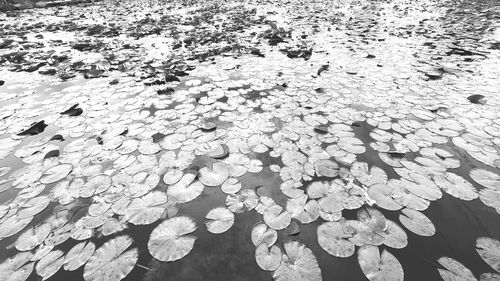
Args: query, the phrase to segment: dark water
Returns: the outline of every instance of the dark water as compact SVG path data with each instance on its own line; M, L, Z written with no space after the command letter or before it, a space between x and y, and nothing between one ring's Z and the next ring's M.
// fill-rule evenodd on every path
M478 69L485 58L498 56L498 44L480 41L493 32L496 24L500 18L498 1L386 1L355 1L349 7L350 14L329 20L322 16L325 6L309 2L284 2L292 11L289 17L295 16L297 27L329 24L331 28L345 32L344 36L335 39L353 48L368 49L379 42L381 32L388 32L385 39L404 38L409 41L416 61L451 61L456 67L481 79ZM205 215L215 207L225 206L225 195L218 188L206 187L201 196L188 203L180 205L178 214L193 217L198 227L192 235L197 237L194 247L190 253L179 261L171 262L161 262L151 257L147 245L151 232L161 221L145 226L129 225L128 229L118 234L128 234L134 239L133 247L140 249L137 265L124 280L129 281L143 280L202 281L228 280L237 281L263 281L272 280L272 273L261 270L255 262L254 254L255 248L250 239L250 231L255 224L262 221L262 216L254 211L248 211L235 215L235 224L225 233L216 235L209 233L203 224ZM463 201L443 193L443 198L430 204L429 208L423 212L436 226L436 234L431 237L421 237L407 230L408 244L404 249L395 249L379 246L395 255L403 267L406 281L441 280L436 268L441 268L436 259L443 256L451 257L466 265L478 279L480 274L493 271L475 251L475 239L483 236L500 239L500 215L477 199L470 201ZM316 230L324 221L320 218L316 222L301 226L299 235L290 236L284 231L280 231L277 243L280 247L288 240L298 240L311 249L318 260L324 280L366 280L358 264L356 255L346 258L332 257L318 245ZM278 175L265 168L261 173L244 175L241 179L244 188L254 188L264 186L260 191L271 197L282 206L287 202L279 188L281 181ZM462 164L460 168L452 170L474 184L478 191L482 188L470 179L469 172L472 168L495 170L470 157L462 150L450 144L437 146L453 151ZM367 146L367 152L356 159L385 169L390 178L398 178L391 168L381 161L374 150ZM18 236L0 240L0 261L18 252L12 246ZM416 8L420 11L439 14L437 20L419 22L415 25L404 20L412 20L412 11ZM60 271L48 280L83 280L83 267L73 272ZM368 133L374 128L363 122L361 127L354 127L354 132L366 145L372 140ZM11 166L13 171L25 165L13 155L0 161L1 166ZM270 157L268 153L250 155L262 161L265 167L280 163L279 159ZM54 135L58 129L50 125L42 134L24 139L23 144L40 137ZM41 85L55 92L66 86L91 82L82 79L55 86ZM37 215L30 226L36 225L51 213L56 204L52 204L45 211ZM0 194L0 203L9 202L18 192L11 189ZM399 212L381 210L387 218L399 224ZM58 247L66 251L78 242L70 239ZM90 239L99 247L110 237L98 237ZM394 3L393 14L388 13L384 5ZM159 109L149 105L145 109L153 115ZM257 90L249 99L253 101L262 97ZM28 280L41 280L34 271ZM344 212L344 217L353 217L355 212ZM56 143L61 149L69 140ZM385 21L399 15L399 21ZM13 101L1 101L1 107ZM354 9L361 6L368 7L361 11ZM384 74L379 72L380 79L385 79ZM164 191L164 185L156 188ZM310 17L303 18L308 12ZM51 189L49 184L45 192ZM466 53L468 59L462 58ZM298 6L304 10L296 10ZM426 48L421 46L427 42Z

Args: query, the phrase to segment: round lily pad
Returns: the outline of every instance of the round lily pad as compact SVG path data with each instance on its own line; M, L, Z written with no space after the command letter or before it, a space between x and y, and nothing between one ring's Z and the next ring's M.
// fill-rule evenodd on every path
M118 281L127 276L134 267L138 259L138 252L137 248L127 250L131 245L133 241L128 235L123 235L112 239L103 244L100 248L95 251L86 264L84 268L84 272L83 276L86 281Z
M161 261L173 261L178 260L187 255L192 250L196 238L192 236L188 235L196 230L196 224L191 218L184 216L177 216L169 219L163 222L156 227L151 234L148 244L148 249L152 256Z
M219 207L213 209L209 211L205 218L209 220L209 221L205 223L208 231L214 234L219 234L225 232L231 228L234 222L234 214L228 209L223 207Z
M271 245L270 249L266 243L262 243L255 249L255 258L257 263L261 269L268 271L274 271L280 266L282 259L282 253L280 248L275 245Z

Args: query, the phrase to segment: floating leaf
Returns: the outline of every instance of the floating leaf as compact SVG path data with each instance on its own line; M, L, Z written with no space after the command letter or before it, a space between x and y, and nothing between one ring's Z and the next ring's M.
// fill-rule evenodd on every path
M387 221L385 217L381 212L374 208L370 207L364 207L366 208L359 209L357 213L358 220L362 222L368 226L372 231L376 232L380 232L384 231L387 227Z
M123 235L112 239L103 244L100 248L95 251L86 264L84 268L84 274L83 276L86 281L118 281L127 276L134 267L138 259L138 250L135 248L125 251L129 248L133 241L129 236Z
M48 184L53 183L65 178L73 169L73 166L70 164L63 164L52 167L44 172L44 176L39 181L43 184Z
M59 250L55 250L57 251L52 251L43 257L36 265L36 270L37 274L43 278L43 280L45 280L49 278L55 274L61 267L63 265L64 259L64 252L63 252Z
M167 196L165 193L158 191L154 191L142 197L138 198L134 198L127 207L125 211L125 219L129 222L136 225L147 225L152 223L161 218L165 210L164 204L167 203Z
M70 249L66 255L64 261L64 270L69 271L73 271L79 268L86 263L95 252L95 247L94 243L90 242L81 242Z
M148 244L148 249L152 256L161 261L173 261L178 260L185 256L190 252L194 245L196 238L192 236L186 235L195 231L197 227L195 223L191 218L183 216L174 217L163 222L156 227L151 234Z
M493 172L482 169L472 169L470 173L470 177L477 183L485 187L492 189L499 190L500 188L500 175Z
M483 188L485 189L480 190L479 195L481 201L486 205L495 209L497 213L500 213L500 191L492 189L487 188Z
M500 241L492 238L484 237L479 237L476 241L476 250L483 260L495 270L495 271L500 272Z
M389 185L383 184L376 184L369 187L367 193L370 198L375 201L377 205L384 209L394 211L398 210L403 207L395 201L392 195L393 189Z
M215 162L212 169L207 168L209 167L204 167L200 169L199 174L199 178L200 182L207 186L218 186L223 184L229 176L229 168L226 164L219 162Z
M321 271L316 258L311 250L299 242L295 241L289 241L284 244L285 252L282 258L282 261L280 265L273 275L274 280L279 281L299 280L316 281L322 281Z
M50 203L50 197L48 196L38 196L40 197L35 197L30 199L25 203L22 205L17 214L17 217L22 219L23 218L30 218L44 210Z
M326 222L319 226L317 230L317 235L319 244L325 251L331 255L338 257L348 257L354 254L355 249L355 245L348 239L353 236L349 233L344 232L344 222L343 221L339 222Z
M361 162L355 162L351 167L351 172L354 177L365 186L371 186L377 184L383 184L387 183L387 176L385 172L381 168L374 166L369 170L367 163Z
M366 245L361 247L358 251L358 261L361 268L365 276L370 280L383 280L400 281L404 280L404 272L402 267L398 260L390 253L385 249L380 256L379 247L370 245Z
M19 218L15 215L8 218L1 223L0 224L0 238L6 238L16 234L29 224L32 221L33 217Z
M433 224L425 215L418 211L406 208L400 211L404 214L400 214L399 218L401 223L409 230L418 235L423 236L431 236L435 234L435 228Z
M443 175L437 175L433 178L436 184L447 193L459 199L469 201L477 198L478 194L472 184L460 176L453 173L447 173Z
M33 270L34 266L34 262L29 262L33 255L32 253L28 252L19 252L13 257L6 260L0 264L0 279L7 281L23 281L27 279L31 274Z
M322 160L318 160L314 163L314 167L318 175L328 177L336 177L338 174L339 166L336 162L329 160L324 159Z
M500 281L500 276L499 274L491 273L482 273L480 277L480 281Z
M30 228L21 234L17 239L15 245L16 249L20 251L28 251L33 249L37 246L44 242L50 233L52 229L51 225L48 223L42 223L33 228Z
M276 230L280 230L285 229L289 225L291 221L291 217L289 213L280 206L278 205L274 205L269 207L265 210L263 215L264 221L269 227Z
M176 184L169 186L167 190L167 194L169 197L174 198L176 202L180 203L184 203L189 202L193 200L199 196L203 191L205 187L200 181L195 181L196 175L193 173L185 173L182 177Z
M401 249L407 246L408 242L408 238L406 232L398 225L394 222L390 220L387 220L387 226L385 230L378 232L378 234L382 236L384 239L384 244L390 247L398 249Z
M215 208L209 211L205 218L210 220L205 223L208 231L214 234L219 234L225 232L230 229L234 222L234 215L229 209L222 207L218 207L220 208Z
M242 185L238 179L234 178L229 178L222 184L221 189L222 191L227 194L234 194L240 191L242 186Z
M226 197L226 205L232 212L237 213L242 213L245 209L249 210L253 210L258 204L259 200L258 196L253 189L246 189L236 194L231 194Z
M475 281L477 280L474 276L472 272L461 263L451 258L447 257L442 257L437 260L442 266L447 269L437 269L440 275L444 281Z
M277 240L278 236L277 231L273 229L268 227L265 223L257 223L253 228L251 232L251 238L252 242L256 247L260 245L261 243L265 243L268 247L272 246Z
M280 266L282 259L282 253L280 248L274 245L269 248L266 243L262 243L255 249L255 258L257 263L261 269L268 271L274 271Z

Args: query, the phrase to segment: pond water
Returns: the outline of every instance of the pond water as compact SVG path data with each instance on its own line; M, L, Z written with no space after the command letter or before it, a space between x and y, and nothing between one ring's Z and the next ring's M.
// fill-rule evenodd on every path
M497 1L403 1L307 1L292 0L231 2L217 1L106 1L96 4L0 13L0 246L0 276L7 280L307 280L500 280L500 67L499 39L500 5Z

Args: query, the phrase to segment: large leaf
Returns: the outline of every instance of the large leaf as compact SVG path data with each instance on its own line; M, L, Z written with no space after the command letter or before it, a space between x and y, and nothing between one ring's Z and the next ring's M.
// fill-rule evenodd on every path
M85 266L83 278L87 281L118 281L127 276L134 267L138 259L138 250L135 248L125 251L129 248L133 241L128 235L122 235L108 241L95 251L92 257L90 258Z
M500 190L500 174L499 174L489 171L482 169L472 169L470 173L470 177L477 183L485 187L497 190Z
M199 178L200 182L207 186L218 186L223 184L229 176L229 167L227 164L220 162L214 162L213 165L212 169L205 167L201 168L199 172Z
M142 197L138 198L134 198L130 203L126 209L125 214L126 220L133 224L138 225L145 225L150 224L161 218L165 210L164 204L167 203L167 196L165 193L158 191L153 192L149 193Z
M500 241L492 238L485 237L481 237L476 240L476 250L483 260L489 265L496 271L500 273Z
M172 198L178 203L184 203L189 202L193 200L199 196L203 191L205 187L200 181L195 181L196 175L192 173L185 173L182 177L178 182L168 187L167 191L167 195Z
M477 281L477 280L471 271L462 264L452 258L446 257L442 257L437 260L445 269L438 268L438 272L444 281Z
M385 172L381 168L374 166L370 169L368 168L368 164L363 162L355 162L351 167L351 174L360 182L366 186L371 186L375 184L383 184L387 183L387 176Z
M352 237L352 234L344 232L344 220L339 222L326 222L319 226L317 230L317 235L319 244L325 251L331 255L338 257L348 257L354 254L355 248L355 244L348 239Z
M64 259L64 253L59 250L55 250L57 251L52 251L43 257L36 265L36 270L37 274L43 278L43 280L45 280L49 278L55 274L61 267L63 265Z
M421 236L431 236L435 234L435 228L433 224L425 215L418 211L406 208L400 211L404 214L400 214L399 218L401 223L408 229L414 233Z
M95 244L91 242L80 242L80 243L71 248L65 257L64 262L64 270L68 271L72 271L78 269L88 261L95 251Z
M27 279L31 274L34 267L34 263L29 261L33 256L33 254L29 252L19 252L13 257L6 260L0 264L0 280L11 281L23 281Z
M191 218L184 216L180 216L178 217L174 217L163 222L156 227L151 234L148 244L148 249L152 256L161 261L174 261L180 259L185 256L190 252L194 245L196 238L187 234L194 232L197 228L195 223Z
M48 184L56 182L64 178L73 170L73 166L70 164L60 164L62 165L55 166L51 168L44 172L44 176L40 179L40 182L44 184Z
M29 224L32 221L33 217L20 218L15 215L10 217L9 217L3 221L0 225L0 238L6 238L16 234Z
M371 281L404 281L404 272L402 267L398 260L390 253L385 249L380 256L379 247L370 245L366 245L361 247L358 251L358 261L361 268L366 277Z
M291 221L291 217L289 213L280 206L278 205L272 205L265 210L263 215L264 221L269 227L276 230L280 230L285 229L289 225Z
M295 241L289 241L284 244L285 252L280 265L273 275L274 280L279 281L322 281L321 271L316 258L311 250L299 242Z
M33 228L30 228L24 232L18 237L16 241L15 246L19 251L26 251L34 249L37 246L44 242L50 233L52 229L51 225L48 223L42 223L37 226Z

